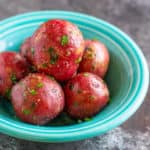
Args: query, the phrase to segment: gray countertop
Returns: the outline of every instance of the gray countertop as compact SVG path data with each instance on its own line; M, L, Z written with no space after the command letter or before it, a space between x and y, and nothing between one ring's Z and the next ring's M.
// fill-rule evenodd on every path
M138 44L142 49L144 54L147 59L149 66L150 64L150 4L150 0L54 0L0 0L0 20L20 13L32 11L37 10L51 10L53 9L77 11L90 14L103 19L119 27L124 31L130 35ZM128 121L121 126L113 130L102 136L100 136L90 139L78 142L75 142L59 144L42 143L30 142L10 137L6 135L0 134L0 150L150 150L150 90L142 106L140 108Z

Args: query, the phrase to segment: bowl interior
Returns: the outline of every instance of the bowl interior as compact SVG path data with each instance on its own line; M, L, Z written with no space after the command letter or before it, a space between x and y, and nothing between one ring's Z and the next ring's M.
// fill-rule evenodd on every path
M114 110L121 104L124 103L125 97L129 94L128 92L132 82L133 78L133 68L131 67L131 63L128 56L127 55L124 51L123 47L113 39L104 33L103 31L99 30L99 32L93 30L92 28L84 26L75 21L71 20L68 20L74 23L79 27L85 38L86 39L91 39L95 38L104 43L107 47L110 53L110 63L109 70L105 79L107 83L110 90L110 93L111 101L107 106L107 107L100 112L95 118L96 119L100 119L104 118ZM28 26L27 25L23 28L21 28L21 30L17 27L18 28L4 37L0 42L4 47L0 50L4 50L19 51L21 45L26 38L32 35L39 25L38 22L37 24ZM15 117L13 117L13 111L11 105L8 105L11 103L5 102L3 101L2 105L0 105L1 116L2 115L7 116L8 118L17 120L20 121Z
M41 141L40 136L44 142L49 140L56 141L68 141L77 139L81 139L95 135L98 133L102 134L103 133L126 120L140 105L148 87L148 83L144 85L146 79L148 81L148 72L146 64L142 53L137 50L138 48L126 35L119 30L103 21L95 18L80 14L64 12L59 12L55 11L49 12L42 12L30 14L25 15L12 18L1 23L0 24L2 27L0 30L0 51L4 51L8 50L15 51L19 51L20 46L26 38L32 35L34 31L38 28L40 24L50 19L56 18L65 19L77 25L80 29L86 39L91 39L95 38L104 43L107 47L109 51L110 55L110 65L105 80L107 82L110 92L110 103L101 111L90 121L78 124L74 124L69 126L51 127L51 125L44 127L40 127L21 122L20 120L15 117L11 104L7 101L4 100L0 102L0 118L8 122L6 123L12 123L11 125L21 129L17 131L22 132L27 129L30 133L30 134L24 132L24 135L18 135L18 137L28 138L27 136L32 134L35 130L35 134L39 134L39 138L33 135L33 139ZM128 107L134 104L136 97L140 97L138 98L136 107L127 112L125 117L119 118L119 117L130 108ZM57 137L50 133L59 131L60 133ZM74 130L80 131L80 137L77 132L71 134ZM14 128L10 130L10 125L8 125L10 131L14 130L15 134ZM43 139L47 136L50 139ZM144 93L141 92L143 86ZM90 130L85 130L86 128L90 128ZM20 127L24 127L23 131ZM61 134L62 132L68 135ZM33 128L34 130L30 132ZM111 121L115 121L114 123Z

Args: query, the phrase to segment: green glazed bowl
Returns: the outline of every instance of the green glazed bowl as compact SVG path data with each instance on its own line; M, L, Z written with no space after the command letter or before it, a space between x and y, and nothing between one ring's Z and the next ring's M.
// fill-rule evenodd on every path
M61 142L74 141L89 138L94 136L102 134L121 124L129 118L139 107L143 101L145 96L148 89L149 80L149 76L148 67L142 52L136 44L124 33L117 28L110 24L104 21L91 16L79 13L63 11L40 11L38 12L29 13L9 18L0 22L0 51L10 50L14 50L18 51L23 41L28 37L32 35L34 31L38 28L40 24L50 19L57 18L64 19L70 21L78 26L81 30L85 38L91 39L96 38L102 42L108 47L110 54L110 58L111 58L109 70L106 77L106 81L108 84L110 90L111 100L110 104L98 114L90 121L72 125L68 126L37 126L24 123L20 121L12 115L12 107L4 105L1 99L0 106L0 132L16 137L20 138L34 141L49 142Z

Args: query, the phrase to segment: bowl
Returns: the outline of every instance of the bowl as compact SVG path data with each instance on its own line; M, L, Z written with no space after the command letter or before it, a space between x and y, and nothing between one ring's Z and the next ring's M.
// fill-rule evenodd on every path
M96 38L102 42L106 45L110 53L110 65L109 70L105 79L107 83L110 90L111 101L107 107L100 112L88 122L83 122L79 124L75 124L67 126L41 126L31 125L20 121L13 115L13 111L12 107L1 100L0 105L0 132L7 134L11 136L28 140L44 142L66 142L79 140L84 139L103 134L126 121L139 107L143 101L147 91L148 90L149 78L148 66L142 52L139 47L135 44L133 40L120 30L116 27L100 19L87 15L79 13L63 11L39 11L37 12L27 13L9 18L0 22L0 51L12 50L13 51L18 51L23 41L28 37L32 35L34 31L38 28L40 24L50 19L57 18L64 19L70 21L78 26L82 32L85 38L89 39Z

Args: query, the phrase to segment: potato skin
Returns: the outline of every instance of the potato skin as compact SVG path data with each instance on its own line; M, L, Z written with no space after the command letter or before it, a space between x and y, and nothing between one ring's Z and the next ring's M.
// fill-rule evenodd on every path
M82 35L80 31L76 26L69 22L64 20L54 19L56 20L50 20L42 24L39 28L33 35L31 39L31 45L32 51L34 48L34 52L33 63L36 67L39 72L43 72L49 75L50 75L54 76L57 80L62 81L70 79L76 72L78 68L79 64L80 60L81 61L84 50L84 40Z
M32 73L27 76L18 83L12 88L11 99L12 97L12 104L16 113L16 114L22 121L27 122L32 124L43 125L45 124L54 118L63 110L64 106L64 94L62 89L58 83L53 79L43 74L36 73Z
M0 55L0 95L5 97L8 98L10 97L10 92L12 87L15 83L26 75L27 75L29 71L28 69L28 65L24 58L18 53L14 52L10 52L6 51L8 52L1 52Z
M32 63L33 57L31 47L30 40L31 42L31 37L30 37L26 39L23 43L21 47L20 54L26 59L28 59L26 60L30 63Z
M66 102L66 110L70 116L71 116L78 119L83 119L87 117L91 117L97 113L108 103L109 97L109 91L104 81L99 77L98 76L91 73L81 73L79 74L70 80L68 82L65 86L64 90L65 94Z
M79 68L79 72L90 72L96 74L102 78L104 77L108 69L109 63L109 53L107 49L104 44L103 44L96 40L85 40L85 50L83 56L83 58L80 64Z

